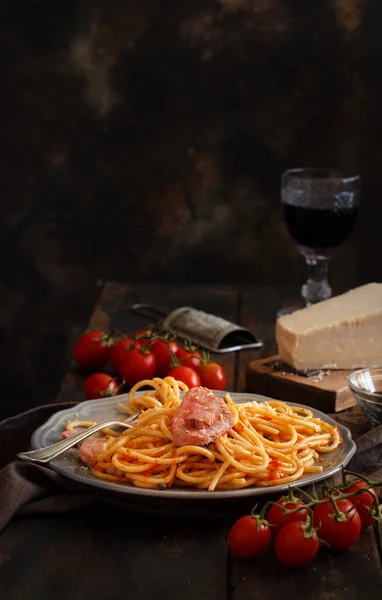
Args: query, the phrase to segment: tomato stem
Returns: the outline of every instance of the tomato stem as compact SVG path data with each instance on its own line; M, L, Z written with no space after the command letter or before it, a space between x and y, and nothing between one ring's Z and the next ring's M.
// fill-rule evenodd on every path
M164 333L163 334L162 338L169 339L173 341L176 340L177 335L176 334L171 328L165 328L167 329L163 329L160 331Z
M148 333L144 333L131 337L134 342L134 346L135 348L135 343L140 340L146 340L147 338L147 343L141 346L139 349L143 354L149 354L151 344L157 339L159 339L159 336L154 331L150 330Z
M270 503L266 503L263 507L260 513L256 513L257 504L252 508L251 512L251 516L256 520L258 529L260 528L261 524L268 524L268 522L265 517L265 515L267 511L267 505Z
M338 522L343 521L347 521L346 516L344 513L339 510L337 503L333 496L334 495L329 495L328 499L332 505L335 513L334 520ZM353 510L353 507L351 507L350 510Z
M304 539L317 538L318 540L317 533L317 532L321 526L321 522L317 527L313 527L314 520L313 511L309 508L309 513L305 518L300 521L300 526L304 534Z
M200 365L201 366L206 366L210 361L210 355L208 351L204 350L202 350L202 359Z
M105 345L107 347L111 347L114 343L113 337L115 333L115 332L114 328L110 333L106 333L100 337L98 341L102 341Z
M201 364L197 366L201 366L202 364L202 362L199 355L195 354L191 354L183 359L183 361L181 360L177 360L178 364L177 366L181 364L187 360L194 358L198 359L200 363Z
M374 487L378 487L382 485L382 482L370 482L365 486L356 490L347 493L340 490L337 486L333 486L327 483L325 484L325 488L330 491L331 494L335 494L337 500L341 499L345 499L357 496L365 492L367 492L371 495L375 503L376 501L375 497L371 491L370 493L370 488ZM345 489L350 488L353 482L347 482ZM365 481L367 479L362 479Z
M336 504L340 500L345 500L367 492L372 496L373 502L369 509L370 515L378 522L382 522L382 504L378 506L378 499L370 490L370 488L377 488L382 486L382 482L374 482L369 480L365 477L351 471L345 471L344 474L353 476L358 480L364 481L367 484L363 487L348 493L341 491L344 487L343 482L337 486L332 485L325 481L324 484L324 497L319 499L313 485L313 493L309 494L304 490L298 487L294 488L308 498L309 502L303 504L292 509L288 509L282 505L283 514L287 515L295 513L307 508L313 520L313 508L318 505L323 504L329 501L332 505L334 510L334 519L337 521L345 521L347 513L341 512ZM254 506L251 512L252 516L258 520L259 524L266 521L266 515L268 510L271 506L281 506L269 499L264 505L260 513L256 513L257 504ZM288 494L281 497L285 504L294 503L299 499L294 494L292 488L288 487ZM345 480L345 489L354 483Z
M370 487L378 487L382 486L382 481L378 482L378 481L374 482L370 480L366 477L349 470L344 470L345 475L349 475L353 476L357 480L361 480L367 483L369 488ZM346 482L346 487L350 487L351 483L353 482Z
M317 499L317 495L314 497L306 492L306 491L300 488L296 487L297 490L301 493L305 495L310 501L311 502L315 502Z
M158 340L156 341L161 341L167 345L169 351L170 357L170 369L180 366L180 362L175 355L171 347L171 343L169 342L167 338L160 335L156 335L154 339Z
M374 497L374 502L372 506L369 509L369 513L377 522L382 523L382 504L378 506L375 498Z
M186 337L185 336L183 343L185 350L189 351L187 352L193 352L198 350L197 346L193 345L190 339Z

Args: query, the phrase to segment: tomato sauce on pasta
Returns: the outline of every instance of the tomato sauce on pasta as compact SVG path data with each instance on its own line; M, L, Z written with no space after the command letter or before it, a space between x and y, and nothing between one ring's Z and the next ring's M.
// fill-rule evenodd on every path
M229 430L206 446L191 445L175 447L172 430L173 418L182 401L182 394L188 391L187 386L170 377L141 381L130 390L127 403L116 405L119 410L129 415L140 413L133 426L121 433L108 429L103 431L105 437L99 445L92 471L95 477L112 481L128 483L141 488L160 489L175 487L194 488L202 490L232 490L255 486L270 487L299 480L305 473L321 472L324 468L320 464L320 455L332 452L342 442L337 428L315 417L308 408L294 407L277 400L271 400L261 403L255 401L239 404L233 402L229 393L225 394L224 400L233 417L233 425ZM71 422L65 427L69 432L77 426L91 426L95 423Z

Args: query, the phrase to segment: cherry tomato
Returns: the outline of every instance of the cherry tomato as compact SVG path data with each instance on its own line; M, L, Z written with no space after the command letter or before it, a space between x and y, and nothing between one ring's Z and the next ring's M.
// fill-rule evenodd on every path
M151 349L151 345L150 340L152 336L152 329L147 329L145 330L139 330L129 336L129 340L130 340L133 347L138 349L144 347L147 349Z
M117 383L114 378L107 374L103 373L95 373L86 379L84 385L84 392L88 400L95 399L110 396L114 396L118 394L119 388Z
M335 513L334 508L329 500L325 503L316 505L313 511L314 517L314 527L320 526L318 533L318 537L327 542L332 549L341 550L346 550L355 544L358 538L361 530L361 519L357 510L353 504L347 499L336 500L337 507L345 516L346 521L337 521L334 517Z
M185 366L179 366L172 369L168 374L168 376L172 377L178 381L182 381L184 383L190 388L197 387L201 386L201 380L197 372L193 369L189 367Z
M285 565L292 567L301 566L311 561L316 554L319 548L319 542L316 533L308 534L303 530L299 521L293 521L286 524L277 535L275 542L275 553L279 561Z
M139 349L140 348L146 347L147 349L151 349L154 342L151 342L150 344L150 338L143 338L134 340L134 347Z
M156 371L155 373L157 377L165 377L169 372L171 368L171 351L175 356L179 349L179 345L175 341L169 342L164 341L158 339L153 342L152 351L154 353L156 360Z
M120 370L120 374L126 385L131 386L140 381L146 379L151 379L155 376L156 362L155 357L153 353L149 351L143 352L142 349L134 348L127 352L121 363Z
M309 513L308 509L304 508L304 504L300 499L292 502L287 501L286 497L282 497L273 505L271 507L267 515L267 519L271 529L272 534L277 535L285 525L291 522L304 520ZM285 514L284 510L291 510L300 509L295 512L290 514Z
M110 353L110 346L112 345L112 341L103 331L92 331L84 334L76 343L73 351L74 359L79 366L85 369L98 369L103 367L109 361Z
M204 386L210 389L221 390L225 390L227 383L227 376L222 366L213 362L209 362L205 365L201 365L196 369L199 375L203 386Z
M145 329L139 330L135 332L131 335L131 338L136 339L137 337L144 336L148 338L152 334L152 330L148 328L149 329Z
M195 369L195 368L200 366L202 362L202 356L198 351L188 350L184 348L180 348L176 354L176 358L181 362L182 366L188 366Z
M231 552L238 558L250 558L255 557L263 553L269 545L271 537L270 528L266 522L258 523L256 517L249 515L245 515L237 520L233 525L229 533L228 541Z
M151 329L148 329L144 330L140 330L136 331L133 335L129 336L135 341L135 347L138 348L147 345L151 347L150 343L149 345L149 341L151 338L153 333Z
M127 351L131 349L134 345L134 340L130 339L121 339L116 343L112 346L110 354L110 361L111 365L116 372L119 372L122 361L125 356Z
M369 512L369 508L374 504L379 504L379 500L376 492L374 488L370 488L368 492L367 490L347 499L356 507L361 519L361 529L365 529L374 523L374 518ZM358 480L348 487L341 490L344 493L351 493L366 487L367 483L362 480Z

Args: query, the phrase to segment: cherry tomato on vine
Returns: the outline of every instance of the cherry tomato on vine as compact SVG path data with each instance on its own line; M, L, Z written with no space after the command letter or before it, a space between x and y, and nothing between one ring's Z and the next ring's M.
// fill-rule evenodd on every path
M311 561L316 554L319 548L319 541L315 532L308 533L303 529L301 521L293 521L286 524L277 535L275 542L275 553L279 561L285 565L293 567L301 566Z
M355 544L359 536L361 529L361 519L357 510L353 504L347 499L340 499L335 501L337 506L342 515L344 520L335 520L335 510L329 499L324 503L316 505L313 510L314 518L314 526L319 528L318 533L318 537L326 542L332 549L341 550L346 550Z
M225 371L222 366L213 362L209 362L201 365L196 369L200 377L202 385L210 389L221 390L225 390L227 383L227 376Z
M185 366L179 366L170 370L168 376L172 377L178 381L182 381L184 383L190 388L197 387L201 386L201 380L197 372L193 369L189 367Z
M110 361L111 365L116 372L119 372L122 360L125 356L127 351L131 349L134 345L134 340L130 339L122 339L113 345L110 352Z
M267 514L267 520L270 526L273 535L277 535L285 525L291 522L305 520L309 513L308 509L304 508L305 504L301 500L297 499L294 502L288 501L287 497L282 497L273 504ZM284 508L286 510L295 510L297 511L290 514L285 514Z
M140 347L146 344L148 344L149 340L153 337L153 332L150 328L145 330L139 330L130 336L135 342L136 347Z
M144 347L147 349L152 349L152 344L155 342L150 342L150 338L140 338L142 339L137 339L133 340L134 342L134 347L139 349Z
M133 339L137 339L135 338L139 337L143 336L147 338L151 336L152 334L152 330L148 328L146 329L138 330L135 332L130 336Z
M151 379L155 376L156 362L154 354L150 351L144 351L138 348L133 348L127 352L121 363L120 370L120 374L126 385L131 386L144 379Z
M237 520L233 525L229 533L228 542L231 552L238 558L250 558L258 556L264 552L269 545L271 537L270 529L266 521L259 522L255 516L249 515L245 515Z
M153 344L155 340L152 340L153 333L151 329L147 329L145 330L139 330L129 336L129 338L134 346L136 348L152 349L151 339Z
M102 397L114 396L118 394L119 388L117 383L114 378L109 375L105 373L95 373L86 379L84 383L84 392L88 400L103 398Z
M180 348L176 354L176 358L180 361L182 366L188 366L195 369L195 368L200 366L202 362L202 356L198 351L188 350L184 348Z
M174 341L169 342L159 339L153 342L151 349L155 356L156 360L156 371L155 373L157 377L165 377L169 372L171 368L171 351L175 356L179 349L179 345Z
M101 331L92 331L86 333L78 339L74 347L73 352L74 359L79 366L85 369L98 369L103 367L109 361L110 353L110 349L112 342L108 335Z
M356 507L361 519L361 528L364 529L368 527L374 523L374 517L369 513L369 509L373 504L378 506L379 502L378 496L374 488L369 488L369 492L367 490L347 499ZM345 494L354 492L366 487L367 483L362 480L357 480L348 487L340 489Z

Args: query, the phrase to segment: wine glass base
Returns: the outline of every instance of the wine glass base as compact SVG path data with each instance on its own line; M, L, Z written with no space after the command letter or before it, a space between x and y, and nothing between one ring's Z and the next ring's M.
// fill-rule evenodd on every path
M332 289L327 279L317 280L312 279L308 279L306 283L302 286L301 293L303 298L305 299L306 305L308 307L321 301L328 299L332 297Z

